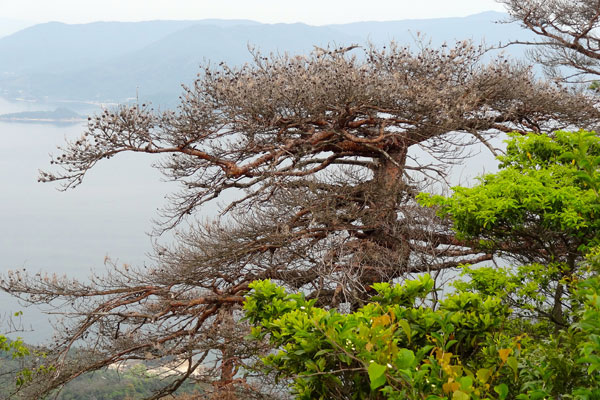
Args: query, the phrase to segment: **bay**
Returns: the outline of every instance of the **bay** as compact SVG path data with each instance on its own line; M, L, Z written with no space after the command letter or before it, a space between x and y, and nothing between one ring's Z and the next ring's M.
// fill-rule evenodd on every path
M121 263L139 265L148 262L147 254L152 250L152 239L146 234L152 230L151 220L157 216L157 209L165 204L164 195L176 189L174 185L161 181L161 174L150 166L150 160L142 155L123 154L107 162L103 162L90 172L82 185L75 189L64 192L57 190L57 183L37 183L38 169L50 168L49 153L57 152L56 147L69 139L77 138L84 132L85 126L0 122L0 255L0 273L5 274L10 270L24 269L31 274L39 272L85 279L94 271L102 274L106 255ZM0 296L0 318L5 320L16 311L23 311L23 326L29 331L14 333L30 341L39 342L50 337L51 329L49 319L37 309L25 307L3 292ZM57 105L10 101L0 98L0 113L54 109ZM93 106L87 105L87 111L81 104L77 112L93 112Z

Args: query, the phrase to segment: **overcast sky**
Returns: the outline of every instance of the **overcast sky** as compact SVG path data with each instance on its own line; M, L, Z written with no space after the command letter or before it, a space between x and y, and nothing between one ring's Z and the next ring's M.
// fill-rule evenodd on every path
M493 0L304 0L297 1L276 0L0 0L0 18L23 20L33 22L59 21L69 23L83 23L95 21L134 21L164 19L199 19L210 18L233 19L249 19L266 23L282 22L287 23L302 22L313 25L362 21L375 21L463 16L491 10L502 11L503 7Z

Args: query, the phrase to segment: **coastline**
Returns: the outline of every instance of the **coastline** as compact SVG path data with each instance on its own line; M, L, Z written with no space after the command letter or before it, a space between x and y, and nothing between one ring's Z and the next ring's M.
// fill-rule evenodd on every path
M47 118L11 117L4 117L0 116L0 122L6 122L29 123L67 123L67 124L84 122L88 120L85 118L73 118L63 119Z

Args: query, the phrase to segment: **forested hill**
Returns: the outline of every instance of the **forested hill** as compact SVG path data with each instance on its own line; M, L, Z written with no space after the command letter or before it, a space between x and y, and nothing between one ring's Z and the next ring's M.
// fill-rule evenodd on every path
M302 53L312 50L314 45L325 47L329 44L341 45L373 43L380 46L393 40L403 43L413 43L418 31L422 32L436 44L457 39L471 38L477 41L484 39L489 44L512 38L523 38L527 34L514 24L497 24L507 17L502 13L488 12L467 17L386 22L365 22L317 27L303 24L263 24L246 20L157 21L143 22L100 22L87 24L71 25L54 22L36 25L0 39L0 96L73 100L122 101L139 95L141 100L151 100L163 104L172 104L181 92L180 83L191 83L199 70L199 66L208 62L238 64L248 61L251 56L247 46L254 46L265 53L276 52Z

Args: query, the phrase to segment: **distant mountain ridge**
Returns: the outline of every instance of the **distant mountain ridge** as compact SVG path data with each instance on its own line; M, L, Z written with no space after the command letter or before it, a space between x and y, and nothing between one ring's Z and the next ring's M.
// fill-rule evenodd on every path
M315 45L325 48L328 44L345 45L356 43L363 45L370 43L380 46L395 40L401 43L413 43L416 32L423 32L433 45L465 39L480 41L485 37L487 43L528 37L527 33L517 26L510 24L495 24L506 17L504 13L488 12L467 17L381 22L362 22L338 25L312 26L301 24L264 24L247 20L158 21L140 22L99 22L87 24L71 25L53 22L33 26L0 39L0 96L12 98L21 97L37 99L115 101L121 102L140 95L140 99L154 101L160 104L173 105L181 91L180 85L192 83L202 64L225 62L231 65L239 65L252 59L247 46L254 46L264 52L309 53ZM517 48L509 50L519 53Z
M11 18L0 18L0 38L4 37L19 31L27 27L36 24L29 21L10 19Z
M516 26L500 22L508 20L508 14L494 11L489 11L465 17L461 17L426 19L413 19L407 20L375 22L371 21L332 25L329 26L342 32L364 37L377 44L383 44L392 40L409 41L415 37L418 32L431 39L433 45L439 45L445 42L451 42L457 40L471 39L477 41L484 39L489 44L507 40L506 35L516 34L521 36L530 34Z

